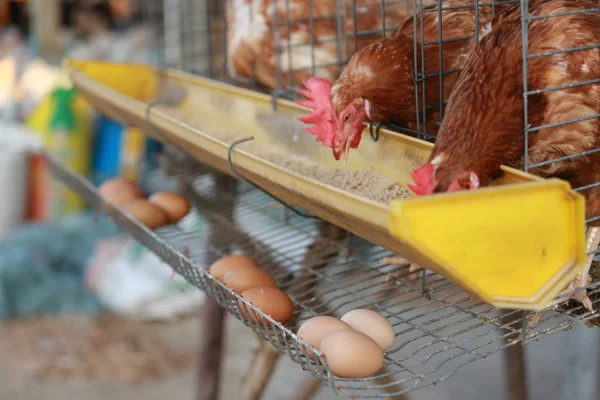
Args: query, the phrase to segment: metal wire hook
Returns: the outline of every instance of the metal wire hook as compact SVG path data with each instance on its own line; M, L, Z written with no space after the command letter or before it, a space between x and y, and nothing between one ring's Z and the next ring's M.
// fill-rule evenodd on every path
M283 97L284 97L285 92L286 91L280 88L279 88L277 89L276 89L271 92L271 99L272 107L273 111L277 111L277 109L278 103L277 105L278 98Z
M415 75L413 79L414 83L419 83L424 81L425 79L425 75L421 73L419 73Z
M377 123L375 124L369 124L369 130L370 136L373 142L378 142L379 138L380 131L381 127L383 124L381 123ZM375 132L373 129L374 125L375 127Z
M240 172L235 169L232 162L232 152L235 146L242 143L254 140L253 136L240 139L234 141L229 145L227 153L227 159L230 170L240 179L246 182L254 187L259 190L263 192L288 209L292 211L296 214L304 218L311 219L320 219L319 217L312 215L307 214L302 212L291 206L282 200L272 195L257 185L253 182L244 177Z

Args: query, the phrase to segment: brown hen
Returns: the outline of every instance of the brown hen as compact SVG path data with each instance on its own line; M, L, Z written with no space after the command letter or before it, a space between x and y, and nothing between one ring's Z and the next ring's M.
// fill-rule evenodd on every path
M440 117L440 58L443 72L443 100L447 99L455 83L459 64L470 49L476 33L476 11L473 0L449 0L443 2L441 17L437 5L426 7L421 15L407 19L384 41L366 46L354 54L336 82L329 89L329 83L323 79L313 78L305 83L308 89L305 93L312 101L300 103L316 110L313 114L300 120L307 123L315 123L317 129L309 128L324 145L332 147L335 158L346 160L350 148L358 148L366 121L377 123L394 123L402 127L436 134ZM489 5L478 7L479 23L484 25L491 20L494 11L498 12L510 6L493 6ZM442 53L440 57L439 41L440 27L442 25ZM431 109L425 112L421 109L424 103ZM416 85L419 80L425 80L425 85ZM415 28L417 47L415 55ZM415 71L420 71L416 77Z
M528 171L544 177L557 177L568 181L574 189L600 182L600 152L594 152L600 141L600 48L600 23L597 0L530 0L529 5L530 20L528 26L528 123L532 128L528 141L528 164L545 163ZM418 195L464 189L472 189L489 183L501 174L501 164L523 167L524 141L524 92L521 19L521 8L516 8L499 15L493 20L491 31L483 37L462 68L460 76L449 99L444 120L439 131L429 162L413 172L415 184L412 188ZM600 215L600 187L594 186L580 192L586 197L586 212L588 219ZM600 240L600 221L592 221L588 228L588 251L595 251ZM589 256L586 268L567 289L583 288L589 281L588 272L593 256ZM570 297L581 301L590 311L592 306L585 289ZM587 155L552 162L552 160L591 150ZM555 50L583 48L583 50L560 52ZM549 18L538 17L555 14ZM576 83L590 81L587 85Z

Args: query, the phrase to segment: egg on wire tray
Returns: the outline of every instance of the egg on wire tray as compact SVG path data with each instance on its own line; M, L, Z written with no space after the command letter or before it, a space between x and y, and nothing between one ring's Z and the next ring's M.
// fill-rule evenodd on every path
M327 359L329 367L335 375L345 378L363 378L371 376L382 368L384 361L384 352L392 348L395 338L395 334L392 324L382 315L369 309L355 309L343 315L340 319L330 316L316 316L304 322L298 331L298 337L324 354ZM293 316L293 304L286 293L277 288L274 279L251 258L243 255L231 255L219 259L210 266L209 273L274 320L284 324ZM269 325L268 321L244 306L242 302L238 301L242 316L254 323ZM307 356L314 361L314 354L308 349L304 349Z
M285 324L293 316L293 303L286 293L277 288L276 281L251 258L243 255L231 255L222 258L213 263L209 268L209 273L263 312L279 323ZM237 301L243 316L254 323L269 325L270 322L248 308L241 301Z
M343 378L365 378L373 375L383 367L384 359L384 352L392 348L395 338L395 333L392 325L384 316L374 311L366 309L355 309L345 314L339 319L329 316L316 316L306 321L298 330L298 336L311 346L317 348L326 358L330 369L333 374ZM306 349L308 358L314 359L313 353Z
M329 316L318 316L310 319L303 324L298 331L298 336L311 346L323 353L327 359L329 367L335 375L345 378L363 378L371 376L382 368L384 361L384 352L389 350L394 343L395 335L392 325L385 317L374 311L366 309L356 309L347 313L340 319ZM286 293L277 288L275 280L250 257L243 255L229 255L218 260L210 266L209 273L247 301L277 322L284 324L292 317L294 308L292 302ZM190 207L189 201L183 196L170 192L159 192L147 199L143 191L131 181L123 178L117 178L105 182L99 189L100 194L106 199L114 203L150 229L155 229L168 224L178 222L189 213ZM254 323L268 325L269 321L264 319L258 314L253 312L238 301L243 317ZM314 359L312 352L306 348L306 354L310 359Z
M189 213L191 207L189 202L185 196L171 192L159 192L151 196L147 199L145 194L142 189L133 182L124 178L119 177L104 182L99 188L100 195L105 199L120 207L131 216L151 230L170 224L177 223Z

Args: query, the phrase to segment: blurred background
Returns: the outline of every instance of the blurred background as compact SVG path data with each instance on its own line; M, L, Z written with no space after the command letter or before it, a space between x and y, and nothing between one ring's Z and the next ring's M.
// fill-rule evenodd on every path
M73 170L99 184L118 175L137 180L154 165L154 156L161 146L135 130L98 115L72 87L60 69L65 57L125 62L148 63L152 56L142 21L141 1L129 0L93 1L57 0L0 0L0 183L1 187L0 216L0 399L43 399L77 396L94 399L112 395L118 398L165 398L168 392L151 387L168 378L192 394L197 330L197 312L204 296L172 276L172 270L115 228L109 221L95 215L78 196L52 180L37 150L45 148Z
M78 196L53 181L36 151L44 147L72 169L98 185L118 175L141 181L156 170L156 157L162 146L140 132L97 114L72 87L60 68L65 57L151 64L156 56L145 27L141 0L80 1L70 0L0 0L0 400L78 398L95 399L191 399L197 394L195 365L200 323L197 315L205 295L174 275L169 267L88 207ZM589 383L597 379L597 333L579 325L575 332L558 334L526 347L528 362L537 367L527 371L532 399L568 399L570 385L564 385L564 369L574 364ZM501 352L459 370L453 379L409 395L410 399L454 399L505 398ZM254 335L233 317L227 319L223 382L221 399L238 399L237 390L253 353ZM293 399L307 374L285 357L264 398ZM564 347L580 347L583 359L554 361ZM334 393L323 389L313 398L334 399ZM163 188L173 184L160 175L155 183Z

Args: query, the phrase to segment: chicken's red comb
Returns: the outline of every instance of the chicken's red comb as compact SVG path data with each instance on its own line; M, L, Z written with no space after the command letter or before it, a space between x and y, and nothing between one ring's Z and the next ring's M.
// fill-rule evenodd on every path
M411 171L411 176L415 184L409 184L408 186L410 190L414 192L416 196L420 196L434 193L433 192L435 187L434 177L433 179L434 167L432 163L427 163L417 168L412 172Z
M306 124L313 124L315 125L306 129L306 131L316 136L318 141L322 142L326 146L333 147L336 133L334 125L334 118L333 107L331 101L331 95L332 83L323 78L311 77L303 83L307 90L301 90L298 92L309 100L296 100L296 103L314 110L315 111L298 120Z

